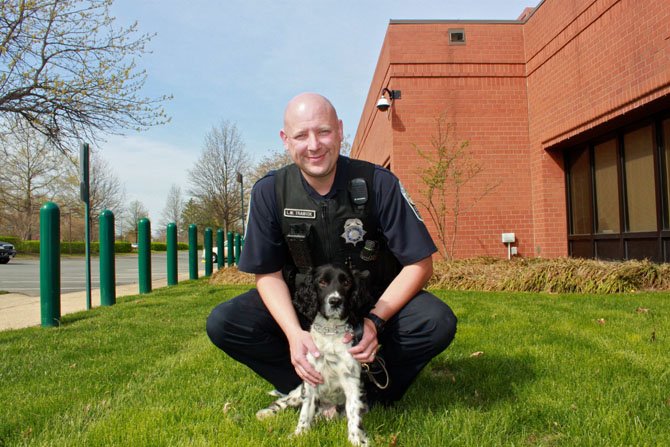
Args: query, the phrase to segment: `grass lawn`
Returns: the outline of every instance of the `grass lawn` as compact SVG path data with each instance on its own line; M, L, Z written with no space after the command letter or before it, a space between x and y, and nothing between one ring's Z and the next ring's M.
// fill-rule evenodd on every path
M364 419L368 433L375 446L575 446L670 445L670 295L657 293L597 296L437 291L460 317L455 343L428 366L400 404L390 409L374 408ZM0 333L0 446L34 445L75 446L346 446L345 421L318 422L312 431L298 438L289 438L297 421L297 412L287 411L270 420L256 421L255 412L270 402L269 385L213 347L204 332L205 319L213 306L247 288L213 286L199 279L144 295L121 298L117 305L66 316L62 327L53 329L31 328Z

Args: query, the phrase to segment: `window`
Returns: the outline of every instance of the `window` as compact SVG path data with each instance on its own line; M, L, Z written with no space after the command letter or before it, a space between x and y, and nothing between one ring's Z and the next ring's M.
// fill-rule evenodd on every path
M617 147L615 138L595 146L594 154L595 174L596 216L596 232L602 234L620 233L619 214L618 183L617 166Z
M657 231L657 225L653 147L653 135L651 126L647 126L624 135L624 165L626 185L627 225L626 231L632 232Z
M465 44L465 33L464 29L450 29L448 30L449 36L449 44L452 45L461 45Z
M670 119L667 119L662 122L661 129L661 138L663 145L662 152L664 160L664 166L663 166L665 182L664 189L665 201L665 220L664 229L670 229L670 151Z
M575 235L584 234L589 234L592 232L591 217L590 171L589 152L588 148L570 154L569 172L570 216L570 233Z

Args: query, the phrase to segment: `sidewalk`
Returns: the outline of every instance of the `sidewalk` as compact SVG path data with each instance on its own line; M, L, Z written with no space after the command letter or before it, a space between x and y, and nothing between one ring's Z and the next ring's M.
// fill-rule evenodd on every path
M41 325L41 320L40 296L33 297L16 293L9 294L0 295L0 331ZM86 291L61 294L61 315L86 310ZM116 285L116 297L139 294L139 284L134 284ZM100 289L91 289L91 307L100 307ZM152 280L152 291L167 286L167 278ZM189 279L189 273L178 275L179 282ZM204 272L199 272L201 277Z

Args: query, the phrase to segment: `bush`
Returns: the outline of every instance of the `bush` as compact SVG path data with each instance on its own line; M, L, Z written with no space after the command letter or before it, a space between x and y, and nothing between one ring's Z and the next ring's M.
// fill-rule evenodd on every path
M21 242L21 239L18 237L10 236L6 236L0 235L0 241L6 242L11 244L15 246L16 249L17 248Z
M435 263L434 274L428 285L433 288L461 290L502 291L603 294L641 291L646 290L670 290L670 264L657 264L647 261L622 261L612 262L572 258L544 259L529 259L517 258L510 261L491 258L476 258L467 260L443 261Z

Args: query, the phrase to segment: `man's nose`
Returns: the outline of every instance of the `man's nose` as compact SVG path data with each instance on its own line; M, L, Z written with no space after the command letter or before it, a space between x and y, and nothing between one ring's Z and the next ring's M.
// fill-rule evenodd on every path
M307 141L308 149L309 150L316 150L321 146L316 133L309 133Z

